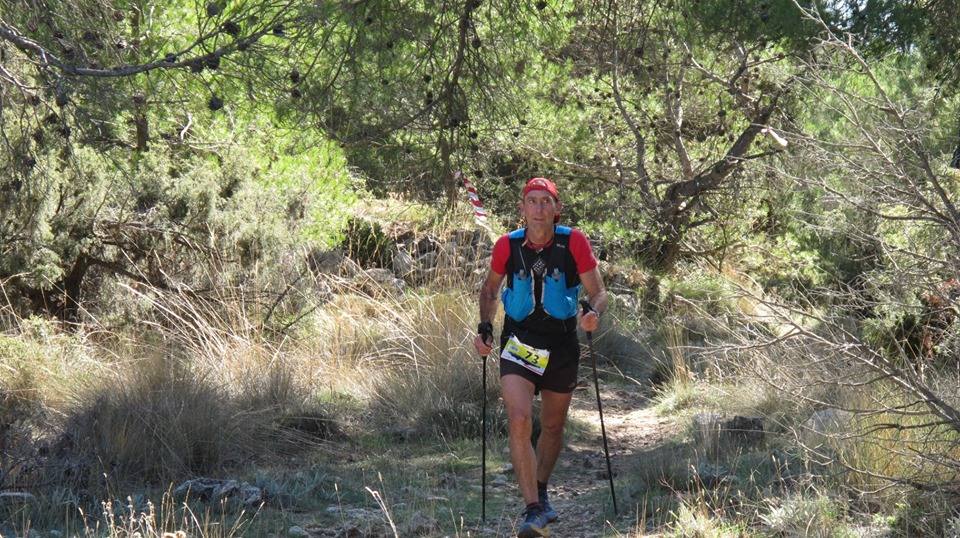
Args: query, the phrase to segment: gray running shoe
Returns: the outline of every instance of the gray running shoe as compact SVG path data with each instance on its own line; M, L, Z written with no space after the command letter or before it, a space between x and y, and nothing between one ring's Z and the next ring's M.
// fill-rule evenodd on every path
M546 513L539 507L524 510L523 514L525 518L523 523L520 527L517 534L517 538L533 538L549 536L549 531L545 528L549 522Z
M552 523L558 519L558 515L557 511L553 508L548 499L548 495L545 491L543 494L539 496L539 501L547 518L547 521Z

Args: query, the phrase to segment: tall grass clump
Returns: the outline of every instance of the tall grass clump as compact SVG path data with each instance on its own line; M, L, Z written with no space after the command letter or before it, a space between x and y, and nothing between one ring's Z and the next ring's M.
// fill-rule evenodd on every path
M111 538L130 538L139 536L145 538L185 538L196 535L212 538L230 538L244 536L250 529L256 513L229 514L226 506L200 508L196 510L185 503L178 503L168 491L162 495L159 507L149 500L141 507L136 506L133 499L128 497L125 505L118 501L105 501L100 504L100 513L84 523L83 532L85 536L105 536Z
M215 308L180 294L153 289L147 292L130 289L152 304L155 315L142 320L140 332L90 336L90 332L61 333L53 323L42 324L48 336L41 340L31 321L25 319L17 333L0 338L0 368L11 373L1 383L5 414L14 416L10 423L28 425L35 432L24 445L21 456L32 465L10 465L4 475L10 487L24 487L32 483L51 484L102 492L128 481L163 486L171 481L193 476L220 473L231 466L272 455L290 453L309 445L307 435L285 426L285 417L321 413L294 372L295 363L282 358L289 349L258 337L248 326L234 321L243 318L241 311L223 316L231 307L223 304ZM29 475L15 470L31 468Z
M376 349L382 369L370 385L370 413L381 428L454 437L479 435L482 392L482 368L484 363L473 350L472 341L475 332L471 322L475 317L475 299L462 292L445 292L420 295L412 294L389 306L390 325ZM488 380L486 399L490 402L496 401L498 376L492 360L487 360ZM488 408L494 410L492 402Z
M673 522L669 525L670 535L679 538L736 538L744 535L744 529L742 525L728 522L712 513L708 505L701 501L692 500L682 503L673 514L674 518Z
M760 515L760 519L766 528L779 536L804 536L828 538L832 537L851 536L843 521L844 504L842 500L835 499L821 493L810 494L796 493L782 498L769 501L769 509Z

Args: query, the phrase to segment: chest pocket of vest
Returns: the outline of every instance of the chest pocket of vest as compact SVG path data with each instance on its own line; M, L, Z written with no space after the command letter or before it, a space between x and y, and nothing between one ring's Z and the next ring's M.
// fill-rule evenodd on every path
M541 300L545 312L552 317L558 319L569 319L577 314L577 301L580 285L567 289L565 274L556 268L550 273L543 276L543 290Z
M533 278L532 274L521 271L516 273L512 277L512 287L508 287L504 289L501 296L506 314L515 321L522 321L534 311L535 305Z

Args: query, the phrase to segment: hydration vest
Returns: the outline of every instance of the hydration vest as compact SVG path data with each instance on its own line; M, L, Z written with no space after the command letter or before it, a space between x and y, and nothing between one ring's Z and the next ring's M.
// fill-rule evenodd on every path
M516 322L521 322L540 308L550 318L557 320L566 320L576 316L578 309L578 298L581 285L574 258L569 251L571 227L555 225L555 233L550 251L542 260L545 264L542 276L534 274L537 257L523 255L523 244L525 240L525 228L515 230L508 235L510 242L510 254L507 264L508 280L501 297L506 315ZM539 298L535 295L539 288Z

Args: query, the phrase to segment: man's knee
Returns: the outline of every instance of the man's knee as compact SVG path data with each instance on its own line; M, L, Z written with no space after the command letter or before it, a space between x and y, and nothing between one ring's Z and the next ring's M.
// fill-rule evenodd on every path
M507 421L512 429L515 426L525 426L529 428L533 426L533 414L530 409L525 409L517 407L507 409Z
M513 408L507 410L508 425L511 432L522 433L532 431L532 414L531 409Z
M541 421L541 435L552 437L561 437L563 434L565 423L565 418L560 420Z

